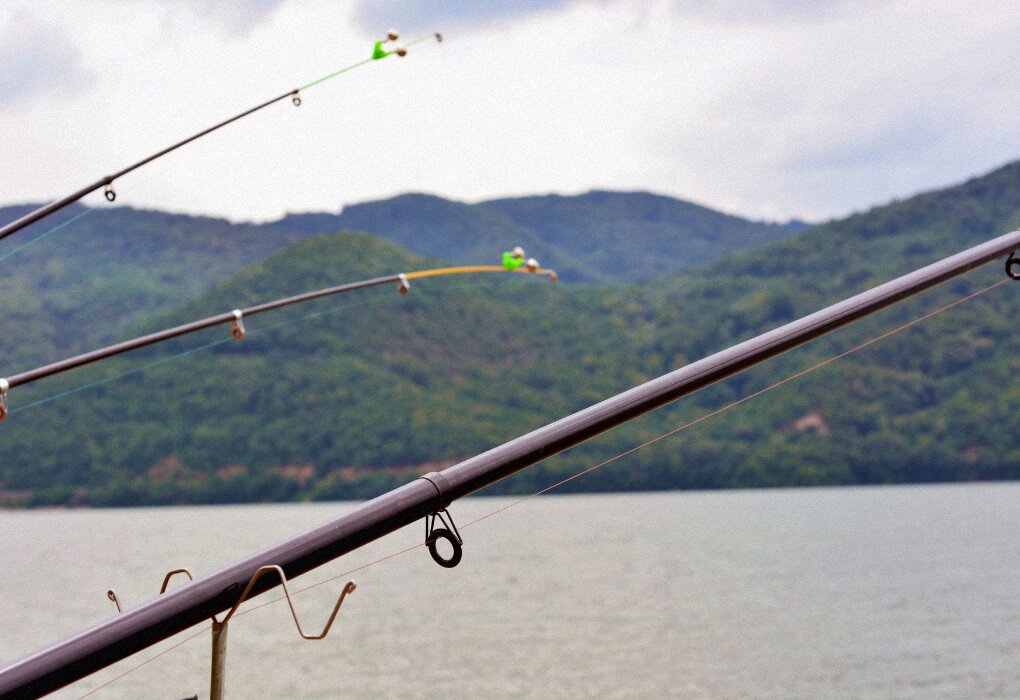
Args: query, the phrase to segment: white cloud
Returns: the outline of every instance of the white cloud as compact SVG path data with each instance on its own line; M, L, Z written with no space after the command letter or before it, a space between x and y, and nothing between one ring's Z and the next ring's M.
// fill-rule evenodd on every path
M469 200L555 191L569 193L591 189L650 189L747 216L769 218L834 216L964 179L1020 157L1020 90L1013 76L1020 57L1020 12L1011 1L987 0L978 11L956 1L798 2L543 0L470 11L459 1L438 4L280 0L258 3L150 0L98 0L88 4L52 0L21 6L33 25L63 40L49 43L39 34L20 51L55 75L72 75L76 93L58 89L0 113L0 131L19 138L0 140L0 160L9 166L0 185L0 202L39 201L65 194L231 115L368 56L381 31L396 26L409 38L438 29L447 41L415 45L407 57L374 62L307 90L301 108L279 103L121 179L118 203L259 219L299 210L336 210L345 204L414 190ZM0 27L9 25L13 11L0 7ZM21 69L11 84L25 83L29 71Z
M57 24L39 21L23 8L15 7L0 26L0 111L24 107L39 99L67 99L73 97L93 82L95 75L83 67L81 53L70 42L67 31Z

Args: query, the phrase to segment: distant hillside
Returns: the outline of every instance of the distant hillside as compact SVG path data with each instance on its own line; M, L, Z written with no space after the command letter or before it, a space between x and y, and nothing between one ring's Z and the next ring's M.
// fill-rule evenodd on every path
M495 200L472 205L452 202L433 196L415 194L344 207L336 230L369 231L420 255L468 264L491 251L519 243L543 264L557 270L565 281L596 283L632 283L676 275L696 265L738 250L753 248L798 233L808 226L798 222L780 225L748 221L676 199L646 193L594 192L569 198L555 195Z
M0 335L1 376L110 342L151 315L175 308L226 278L299 240L304 235L285 230L268 232L254 225L232 224L226 220L136 210L126 207L101 208L85 213L87 208L76 204L0 242L0 257L79 215L85 215L0 263L0 317L5 331ZM35 207L10 207L0 210L0 222L17 219Z
M640 282L677 275L705 262L720 258L735 251L757 248L767 243L784 239L807 228L806 224L795 222L784 224L762 223L724 214L681 200L642 192L626 193L595 191L575 197L548 196L494 200L479 206L502 212L516 223L535 232L542 241L565 251L574 251L575 259L605 278L620 282ZM549 264L560 266L558 259Z
M346 208L341 215L322 213L295 214L268 224L234 224L222 219L177 215L121 207L97 208L3 262L0 277L0 314L8 328L0 337L1 373L11 372L106 344L146 318L173 309L241 270L306 237L345 230L373 232L418 255L461 264L498 263L504 250L518 244L547 266L556 267L563 281L582 280L612 283L673 274L697 261L760 244L800 229L799 225L779 226L752 223L672 199L642 194L595 193L574 198L544 197L470 205L422 195L410 195ZM82 205L74 205L0 242L0 256L88 211ZM0 207L0 223L15 220L35 207ZM205 314L222 311L232 301L211 299Z
M421 280L406 297L389 288L362 292L251 320L247 338L233 342L224 328L11 391L13 409L84 387L80 392L12 414L0 427L0 495L15 503L137 504L366 497L421 473L466 457L786 321L1020 225L1020 163L956 187L890 204L754 250L735 253L654 285L597 287L553 285L534 277L499 275ZM568 484L565 489L711 488L1020 478L1020 446L1014 434L1020 408L1020 286L1010 283ZM993 264L608 433L523 472L493 490L531 492L734 402L1003 278L1002 264ZM171 313L147 321L138 332L194 318L229 299L238 305L385 272L434 264L369 235L337 234L308 238L241 272Z

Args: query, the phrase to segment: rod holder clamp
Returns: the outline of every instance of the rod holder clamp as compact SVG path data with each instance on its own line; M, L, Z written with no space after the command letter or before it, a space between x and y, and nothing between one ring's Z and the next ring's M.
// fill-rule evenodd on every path
M237 309L232 311L233 317L230 328L232 337L236 340L241 340L245 335L246 331L243 322L243 314L241 310Z
M453 499L449 496L451 489L449 482L444 475L438 472L431 472L417 478L425 480L432 484L435 488L437 492L437 497L436 506L432 508L432 512L444 510L452 503Z

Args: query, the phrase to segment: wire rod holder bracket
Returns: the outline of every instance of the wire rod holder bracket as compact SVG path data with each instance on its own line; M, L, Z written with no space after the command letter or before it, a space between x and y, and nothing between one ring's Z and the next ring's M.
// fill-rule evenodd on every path
M210 700L222 700L225 675L225 667L227 624L238 608L247 598L254 585L263 574L273 571L278 575L298 632L303 639L310 640L321 640L327 635L347 594L355 591L356 585L352 580L345 585L322 632L318 635L309 635L304 632L297 616L287 584L287 578L282 568L278 564L260 567L254 574L236 602L221 622L213 616L212 637L212 650L210 688Z
M9 381L5 378L0 378L0 420L4 420L8 413L8 402L7 393L10 388Z
M235 309L232 311L233 317L230 328L232 337L236 340L240 340L245 337L246 330L243 321L243 312L239 309Z
M301 637L307 640L321 640L327 635L347 594L353 592L357 587L354 581L348 581L344 587L325 626L320 634L316 635L305 634L298 618L287 584L287 578L282 568L278 565L268 565L259 568L253 576L237 601L224 618L218 625L226 625L239 607L247 598L251 590L259 578L265 573L274 572L278 575L298 632Z
M165 576L159 592L161 596L166 590L170 579L174 576L182 573L187 575L191 581L194 577L188 568L180 568L168 572ZM123 612L120 601L114 589L107 590L107 596L117 607L118 613ZM212 618L215 622L215 617Z
M1014 280L1020 280L1020 272L1014 271L1014 267L1020 267L1020 259L1016 255L1016 251L1013 251L1006 260L1005 269L1007 276Z

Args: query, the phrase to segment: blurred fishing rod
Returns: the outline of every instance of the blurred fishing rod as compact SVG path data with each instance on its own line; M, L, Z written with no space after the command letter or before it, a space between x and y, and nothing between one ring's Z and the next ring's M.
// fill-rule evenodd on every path
M105 176L93 183L61 199L41 207L18 219L0 228L0 240L41 219L65 207L102 187L107 200L113 202L117 196L111 184L118 178L181 147L206 135L289 97L295 106L301 106L301 91L373 61L379 60L393 54L405 56L409 47L432 38L442 42L442 37L438 32L419 37L403 45L397 46L391 51L387 51L383 46L398 40L398 32L391 30L386 39L376 42L372 56L326 76L289 91L193 135L129 166L111 175Z
M439 268L391 275L321 289L219 314L118 343L4 378L0 378L0 420L4 420L9 410L7 392L15 387L134 350L216 326L230 323L231 336L240 341L245 335L244 319L258 314L320 298L381 285L396 283L401 294L409 293L411 280L439 276L491 272L522 272L548 276L554 283L558 278L554 270L541 268L535 259L524 259L523 251L518 247L511 253L504 253L504 265L483 265Z

